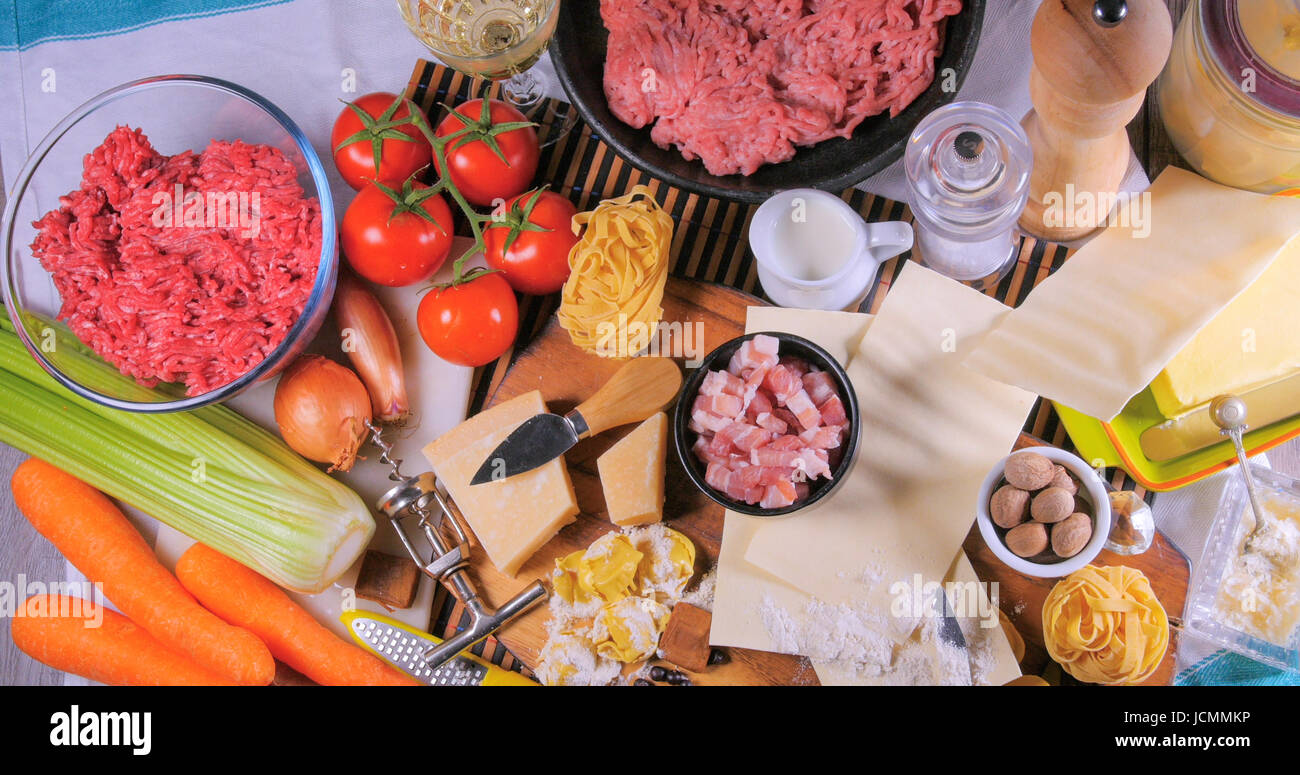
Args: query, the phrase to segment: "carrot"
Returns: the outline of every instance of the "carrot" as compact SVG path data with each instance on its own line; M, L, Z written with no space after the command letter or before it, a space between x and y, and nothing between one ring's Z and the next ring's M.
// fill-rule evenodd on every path
M19 615L11 620L11 635L16 646L31 657L51 667L109 685L150 686L188 686L231 685L229 680L166 648L141 627L120 614L91 601L57 594L33 595L23 603Z
M267 685L274 677L275 665L270 651L255 635L225 622L199 605L158 560L147 543L125 516L106 496L74 477L34 457L22 463L12 475L12 490L17 506L36 529L56 546L90 580L103 583L104 594L128 617L166 647L188 657L211 672L241 685Z
M360 648L345 641L323 626L265 577L203 544L195 544L183 554L177 564L176 571L181 584L210 610L232 624L247 628L264 640L275 657L319 684L326 685L421 685L413 679Z

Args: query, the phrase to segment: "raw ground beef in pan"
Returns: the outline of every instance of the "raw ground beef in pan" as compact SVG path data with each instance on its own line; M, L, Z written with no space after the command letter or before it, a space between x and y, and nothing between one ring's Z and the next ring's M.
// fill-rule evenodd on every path
M940 41L939 22L961 11L961 0L601 0L602 19L609 33L603 86L612 112L621 120L637 128L653 124L651 138L662 147L676 146L687 159L700 158L712 175L751 174L763 164L790 160L798 146L808 146L836 136L848 137L864 119L888 110L891 117L901 112L931 84Z
M33 224L39 231L31 250L52 277L63 302L57 317L98 354L141 383L183 382L189 395L197 395L233 381L261 362L282 342L303 311L315 281L320 256L322 227L318 200L304 196L294 165L276 147L213 140L202 153L158 154L140 130L119 126L85 159L81 187L60 198L60 206ZM243 198L245 222L237 222L229 208L224 221L195 205L194 193L210 204L209 193ZM175 197L177 183L190 202L175 213L198 217L174 222L160 220L161 209Z

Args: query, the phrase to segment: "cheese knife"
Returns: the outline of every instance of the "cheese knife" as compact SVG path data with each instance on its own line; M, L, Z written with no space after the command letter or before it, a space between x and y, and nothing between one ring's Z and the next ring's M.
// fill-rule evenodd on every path
M1220 428L1205 408L1199 408L1143 431L1138 439L1143 453L1152 461L1167 461L1225 441ZM1237 395L1248 407L1253 427L1261 428L1300 413L1300 373Z
M562 455L580 441L614 427L644 420L671 403L681 388L682 378L680 369L672 359L663 357L638 357L627 362L593 395L564 416L551 413L538 414L525 421L491 452L470 481L472 485L479 485L530 471Z

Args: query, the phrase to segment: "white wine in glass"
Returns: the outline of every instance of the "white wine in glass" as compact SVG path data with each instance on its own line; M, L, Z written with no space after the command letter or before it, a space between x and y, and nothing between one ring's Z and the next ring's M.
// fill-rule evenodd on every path
M509 102L521 109L533 106L544 97L540 83L528 70L540 59L555 30L559 0L398 0L398 4L407 25L419 40L447 65L466 74L503 82L503 92Z

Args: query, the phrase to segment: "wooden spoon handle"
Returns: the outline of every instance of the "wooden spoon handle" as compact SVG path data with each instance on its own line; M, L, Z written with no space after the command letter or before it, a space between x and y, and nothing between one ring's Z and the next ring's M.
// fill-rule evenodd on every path
M681 388L682 380L681 370L673 360L663 357L637 357L625 364L593 395L576 408L585 420L591 437L607 429L644 420L672 402Z

